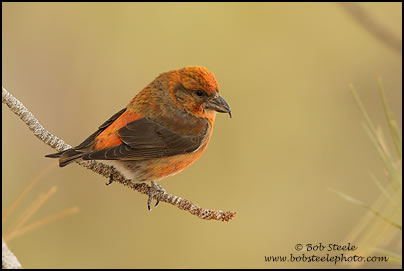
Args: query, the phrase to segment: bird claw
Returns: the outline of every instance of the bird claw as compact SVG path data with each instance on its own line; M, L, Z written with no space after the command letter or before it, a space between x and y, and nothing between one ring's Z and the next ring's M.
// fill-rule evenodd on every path
M108 182L106 184L107 186L111 184L114 180L113 179L113 175L111 172Z
M149 195L147 204L149 212L150 211L152 210L151 207L152 200L154 195L159 192L166 192L166 190L164 188L153 181L151 183L152 187L158 192L150 192ZM154 206L155 207L157 207L160 201L158 199L156 203Z
M152 196L154 196L150 193L148 198L147 207L148 205L148 210L151 211L152 209L151 210Z

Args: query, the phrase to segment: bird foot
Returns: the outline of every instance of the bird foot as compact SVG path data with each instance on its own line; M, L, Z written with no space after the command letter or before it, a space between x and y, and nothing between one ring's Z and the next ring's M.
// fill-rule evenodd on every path
M111 172L108 182L106 184L107 186L111 184L114 180L113 179L113 175Z
M156 183L157 182L152 181L151 184L155 191L157 192L150 192L149 194L148 203L147 201L148 206L148 210L150 211L152 210L151 207L152 200L154 195L159 192L166 192L166 191L163 187ZM154 207L157 207L159 203L159 201L158 199Z

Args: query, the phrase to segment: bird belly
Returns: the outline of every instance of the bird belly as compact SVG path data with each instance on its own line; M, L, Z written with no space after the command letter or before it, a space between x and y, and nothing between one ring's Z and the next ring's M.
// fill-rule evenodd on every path
M202 154L206 147L206 145L195 151L195 152L167 157L139 161L121 160L108 161L108 163L116 168L119 172L125 176L125 178L129 179L136 183L140 182L153 181L158 181L166 177L174 175L180 172L185 169L198 159Z
M103 161L110 165L114 166L125 178L130 180L135 183L148 181L147 175L145 171L144 172L144 167L142 161L127 161L112 160L108 161Z
M147 166L148 170L148 177L153 180L160 180L166 177L174 175L182 171L188 167L198 159L201 155L203 151L196 151L191 153L162 158L157 159L149 164Z

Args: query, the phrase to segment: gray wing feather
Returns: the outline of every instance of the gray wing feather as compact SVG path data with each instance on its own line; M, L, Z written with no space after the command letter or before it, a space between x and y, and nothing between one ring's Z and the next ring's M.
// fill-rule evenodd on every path
M118 130L118 134L123 142L122 144L105 149L91 152L84 154L82 158L85 160L119 160L123 159L130 160L142 160L177 155L192 152L196 150L202 145L207 133L210 124L206 121L206 128L203 133L195 136L187 136L178 134L149 118L143 118L130 123Z

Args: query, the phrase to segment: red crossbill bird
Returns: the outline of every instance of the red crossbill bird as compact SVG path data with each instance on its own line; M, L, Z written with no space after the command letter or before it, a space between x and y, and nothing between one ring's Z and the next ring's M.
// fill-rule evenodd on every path
M228 113L231 118L231 111L229 106L219 93L219 87L214 75L205 68L198 66L191 66L167 72L161 74L136 95L125 108L115 114L105 122L91 135L79 145L58 153L47 155L45 157L59 158L59 166L63 167L78 159L89 160L102 160L111 164L128 179L134 182L142 182L151 181L153 186L163 189L154 182L180 172L189 166L199 158L205 150L212 134L216 112ZM152 197L149 195L148 205L149 209Z

